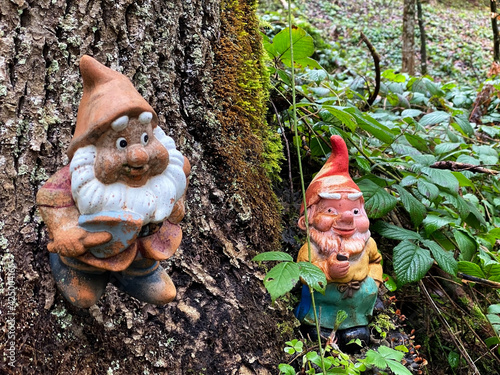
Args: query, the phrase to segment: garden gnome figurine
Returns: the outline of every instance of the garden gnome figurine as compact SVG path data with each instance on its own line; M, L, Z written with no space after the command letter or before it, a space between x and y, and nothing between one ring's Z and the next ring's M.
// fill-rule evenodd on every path
M363 194L349 175L349 158L346 144L340 136L331 136L332 154L306 190L306 202L311 244L311 262L324 272L327 282L325 295L314 292L315 303L320 327L329 334L334 328L338 310L344 310L348 316L339 327L337 335L345 344L351 339L359 338L367 343L369 339L368 323L373 311L382 277L381 256L374 241L370 236L369 221L364 208ZM296 310L296 315L305 327L315 325L314 316L309 288L304 284L300 303ZM299 251L297 262L301 262L310 260L307 242ZM304 212L304 207L301 207L301 215L298 225L302 230L306 230Z
M125 292L145 302L160 305L170 302L176 295L175 286L159 262L172 256L180 244L182 233L178 224L184 216L184 199L190 167L188 160L175 148L174 141L160 129L156 113L137 91L127 77L104 66L91 57L83 56L80 61L80 69L83 80L83 94L78 111L75 133L67 151L70 162L47 181L37 194L37 203L42 217L48 228L50 241L48 247L52 271L58 287L65 298L78 307L87 308L95 304L103 293L108 282L112 282Z

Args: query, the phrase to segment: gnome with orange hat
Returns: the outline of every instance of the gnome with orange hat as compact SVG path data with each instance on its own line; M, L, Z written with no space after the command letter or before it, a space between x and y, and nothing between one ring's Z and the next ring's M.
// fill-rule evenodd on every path
M359 188L350 177L348 168L349 162L348 150L342 138L338 136L331 136L332 154L323 167L313 180L306 191L306 203L310 237L310 252L307 243L300 249L297 262L310 261L324 272L327 280L326 294L314 293L317 315L321 328L329 335L334 328L338 310L344 310L348 316L339 327L337 335L345 344L355 337L368 343L369 337L367 326L373 311L382 277L381 256L374 241L370 236L369 220L365 211L363 195ZM295 314L304 326L315 326L314 315L309 288L304 284L300 303ZM306 230L304 207L302 207L298 225L302 230Z
M190 167L188 160L175 148L174 141L159 127L156 113L137 91L127 77L104 66L91 57L83 56L79 62L83 81L83 93L78 112L75 133L67 151L70 162L47 181L37 194L37 203L42 217L48 228L50 241L48 247L52 271L59 289L66 299L78 307L88 308L97 302L110 281L129 294L143 301L159 305L168 303L176 296L175 286L159 262L172 256L180 244L182 233L178 224L184 216L184 199Z

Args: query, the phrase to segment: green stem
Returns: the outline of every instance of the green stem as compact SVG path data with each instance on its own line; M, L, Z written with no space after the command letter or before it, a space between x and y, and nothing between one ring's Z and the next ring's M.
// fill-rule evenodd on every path
M292 27L291 14L291 0L288 0L288 21L290 45L291 70L292 92L292 106L293 124L296 140L298 137L297 111L296 104L295 72L293 49ZM308 259L311 263L311 247L308 218L307 211L306 192L301 161L300 146L299 142L296 142L298 159L299 171L301 181L302 197L304 204L304 214L308 251ZM321 337L314 296L314 291L312 287L308 285L309 291L310 292L317 334L322 368L323 374L326 375L326 370L324 362L324 355L321 343Z

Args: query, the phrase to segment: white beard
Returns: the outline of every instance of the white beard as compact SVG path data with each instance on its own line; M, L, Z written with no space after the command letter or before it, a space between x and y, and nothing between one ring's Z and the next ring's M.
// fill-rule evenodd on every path
M328 256L334 253L345 253L352 255L362 252L371 234L369 230L363 233L356 231L351 237L344 239L341 237L330 231L326 232L322 232L312 227L310 229L310 235L311 239L317 246L321 250L324 255Z
M175 149L175 144L172 138L167 136L158 126L154 130L154 135L167 150L169 154L169 163L167 167L161 174L151 177L143 187L132 187L120 182L107 185L102 183L95 177L94 166L96 155L96 147L91 145L80 148L75 153L70 165L72 195L80 214L85 215L93 214L105 211L128 211L142 215L144 219L143 224L161 222L170 216L175 202L183 196L186 186L186 177L183 170L184 158L180 152Z

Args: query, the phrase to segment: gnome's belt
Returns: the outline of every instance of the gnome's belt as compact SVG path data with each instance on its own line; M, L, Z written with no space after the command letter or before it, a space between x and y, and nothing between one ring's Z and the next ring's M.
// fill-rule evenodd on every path
M361 285L361 281L351 281L351 282L337 285L337 288L340 293L344 293L342 297L342 299L351 298L356 291L360 289Z
M149 236L159 231L163 224L163 222L159 223L150 223L141 227L141 229L137 237L139 238Z

